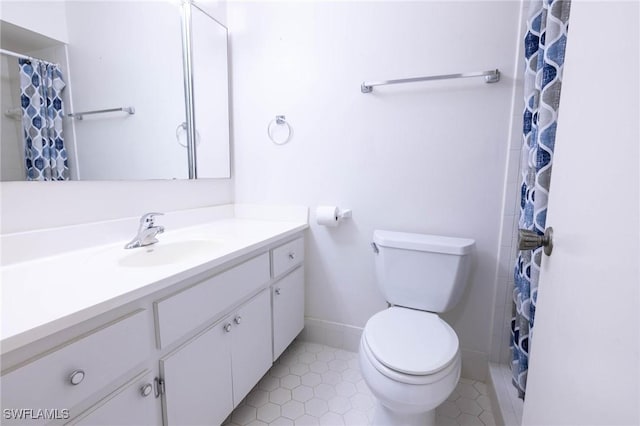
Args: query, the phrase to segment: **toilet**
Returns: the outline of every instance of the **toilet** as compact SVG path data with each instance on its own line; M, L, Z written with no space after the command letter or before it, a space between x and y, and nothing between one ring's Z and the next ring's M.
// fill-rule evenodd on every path
M364 327L359 350L359 360L363 378L377 400L372 425L435 425L435 409L448 398L460 379L461 363L458 338L455 331L437 315L449 310L457 304L466 287L475 243L472 239L376 230L373 235L373 244L377 282L390 307L370 318Z

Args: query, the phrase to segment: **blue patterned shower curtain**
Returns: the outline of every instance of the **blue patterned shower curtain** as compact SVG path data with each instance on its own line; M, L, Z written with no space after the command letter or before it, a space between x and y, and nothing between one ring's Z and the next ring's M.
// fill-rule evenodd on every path
M531 0L524 44L525 67L524 82L525 107L523 115L523 141L521 165L521 191L519 228L534 230L540 235L544 234L556 130L570 6L570 0ZM542 248L532 251L520 251L515 267L513 301L513 315L511 323L511 338L513 382L521 398L525 397L529 351L532 343L539 271L542 253Z
M42 62L19 59L20 72L22 123L25 151L26 179L45 181L69 179L69 171L67 159L67 154L64 144L62 122L64 114L61 92L65 86L60 68L56 65L48 64Z

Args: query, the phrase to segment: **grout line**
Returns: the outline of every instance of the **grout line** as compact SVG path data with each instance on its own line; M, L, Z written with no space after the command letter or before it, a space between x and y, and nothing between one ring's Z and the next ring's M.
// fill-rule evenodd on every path
M249 394L239 404L223 424L227 426L260 425L298 425L302 424L360 426L371 424L375 401L360 373L357 353L321 344L295 340ZM483 382L465 378L461 378L456 388L445 402L436 411L437 424L442 426L467 424L496 425L490 401L490 387Z

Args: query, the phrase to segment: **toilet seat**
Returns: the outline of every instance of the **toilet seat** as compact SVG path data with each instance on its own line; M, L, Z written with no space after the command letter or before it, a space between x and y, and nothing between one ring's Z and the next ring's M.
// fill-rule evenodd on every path
M398 307L392 307L372 316L365 326L363 334L363 341L366 345L367 352L375 359L371 359L373 364L382 364L376 368L386 376L393 375L395 380L403 376L428 376L436 374L445 369L455 360L459 352L459 342L454 330L434 313ZM412 382L419 377L410 378L406 377L404 383L408 378ZM382 366L387 368L377 368Z
M365 362L373 368L380 375L400 384L417 385L421 386L434 384L444 380L453 374L459 374L461 363L460 357L458 353L450 364L434 374L424 375L410 375L393 370L380 363L372 353L363 334L360 346L360 351L366 360L361 362ZM365 368L362 364L361 368ZM456 378L456 383L459 378Z

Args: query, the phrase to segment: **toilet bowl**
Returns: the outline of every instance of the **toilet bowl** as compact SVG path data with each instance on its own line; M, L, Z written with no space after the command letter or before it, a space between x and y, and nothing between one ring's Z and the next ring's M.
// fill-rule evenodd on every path
M437 315L447 311L457 304L465 288L470 268L470 262L475 242L471 239L375 230L373 241L377 282L390 307L372 316L364 327L359 350L359 360L363 378L377 400L372 425L422 426L435 424L435 409L448 398L455 388L460 377L461 363L458 338L455 331Z
M392 307L373 316L366 325L360 342L359 359L363 377L378 402L371 425L428 425L435 424L435 409L452 393L460 377L461 365L457 337L454 331L435 314L406 308Z

